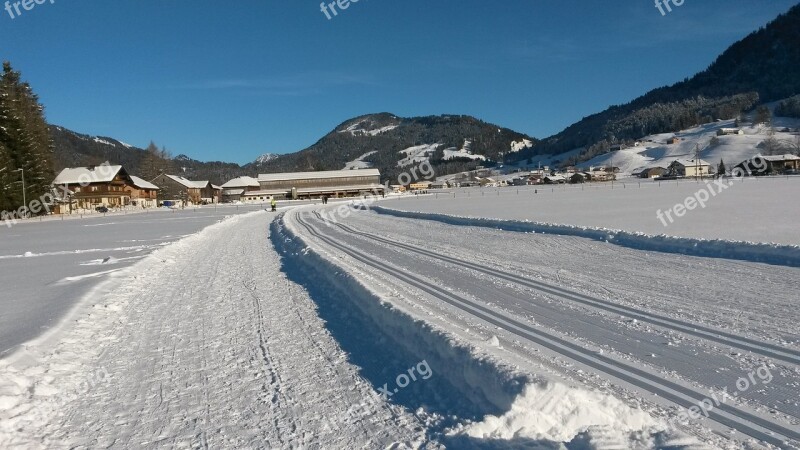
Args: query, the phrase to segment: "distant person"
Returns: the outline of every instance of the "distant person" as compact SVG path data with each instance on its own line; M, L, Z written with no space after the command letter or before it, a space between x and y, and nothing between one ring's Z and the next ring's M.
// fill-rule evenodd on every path
M276 212L277 210L277 201L274 196L271 199L270 205L271 203L271 210L272 212Z

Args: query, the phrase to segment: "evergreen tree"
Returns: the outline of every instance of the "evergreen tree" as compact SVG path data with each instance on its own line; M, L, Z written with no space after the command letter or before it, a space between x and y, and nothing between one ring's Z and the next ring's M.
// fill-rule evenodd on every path
M720 176L724 176L726 173L726 167L723 160L720 160L720 162L717 169L717 175Z
M28 84L22 81L20 73L13 70L9 62L4 62L2 76L0 80L0 148L0 168L6 167L0 180L3 184L3 193L0 199L0 209L5 210L16 209L23 205L23 197L30 201L37 198L50 191L50 186L54 177L52 160L54 151L48 127L44 117L44 109ZM25 182L23 195L23 186L19 169L24 169Z

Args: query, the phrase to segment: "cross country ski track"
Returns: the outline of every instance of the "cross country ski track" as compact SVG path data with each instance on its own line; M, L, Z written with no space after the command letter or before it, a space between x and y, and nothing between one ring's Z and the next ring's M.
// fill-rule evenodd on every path
M597 297L590 296L546 283L522 277L512 273L495 269L488 266L457 259L422 248L357 230L340 223L332 224L351 234L401 248L445 262L463 266L484 274L495 277L557 297L652 324L666 329L683 333L796 365L800 365L800 351L717 330L701 325L670 318L623 305L616 304ZM314 213L318 219L324 220L318 213Z
M660 375L604 355L568 340L525 323L508 314L493 309L429 281L418 275L378 260L368 253L344 244L321 230L331 224L316 213L311 218L301 213L291 213L293 218L309 235L325 245L408 285L468 314L530 342L600 372L658 396L684 408L691 408L709 396L702 391L673 382ZM462 265L476 271L574 302L644 321L665 328L773 358L796 365L800 362L800 352L717 330L619 305L562 288L526 279L513 274L426 250L422 248L356 230L345 225L337 224L341 232L400 248L412 253L438 259L444 262ZM758 416L736 406L724 403L709 412L709 419L758 440L783 448L790 442L800 442L800 432L792 426Z

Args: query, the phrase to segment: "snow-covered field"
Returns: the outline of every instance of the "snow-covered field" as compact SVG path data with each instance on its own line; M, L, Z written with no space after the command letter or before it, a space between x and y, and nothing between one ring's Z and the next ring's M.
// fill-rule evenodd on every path
M257 210L258 206L210 206L201 208L182 210L153 210L131 214L110 214L104 217L98 214L81 219L71 218L62 221L54 217L40 223L36 221L21 221L12 227L0 226L0 285L4 286L0 300L0 358L22 344L57 324L66 315L79 299L105 278L141 260L153 251L231 215Z
M796 199L800 197L800 177L761 177L747 178L731 183L730 179L722 180L723 187L714 182L631 180L613 183L591 183L583 185L535 186L492 188L478 188L432 191L431 195L407 197L381 205L393 209L479 218L487 218L621 230L630 232L704 239L718 239L791 245L800 245L800 234L797 230L800 214ZM700 191L713 189L703 208L699 205L679 217L672 213L672 221L659 219L657 211L667 211Z
M92 447L269 448L471 448L591 449L800 448L800 342L797 287L800 268L777 259L709 257L625 244L620 230L598 239L595 228L617 228L648 243L663 227L655 215L698 191L698 183L649 184L540 188L471 189L385 201L375 208L358 203L298 206L277 217L261 212L232 217L157 249L96 283L60 325L0 360L0 448ZM770 247L728 242L761 255L798 258L797 211L786 204L797 195L800 179L744 180L669 226L680 244L704 248L699 238L781 243ZM70 233L76 250L95 231L84 227ZM17 229L23 242L36 235L34 225ZM534 225L535 234L505 223Z

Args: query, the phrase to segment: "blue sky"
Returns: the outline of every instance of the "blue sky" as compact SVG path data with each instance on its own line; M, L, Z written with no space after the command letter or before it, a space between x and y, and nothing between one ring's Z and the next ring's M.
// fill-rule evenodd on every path
M663 17L652 0L457 0L361 0L328 21L317 0L244 0L227 2L202 0L50 0L13 19L0 9L0 58L11 61L40 96L50 122L87 134L111 136L142 148L152 139L175 155L183 153L197 159L248 162L265 152L286 153L306 148L349 117L374 112L389 112L399 115L467 114L541 138L555 133L583 117L703 70L727 47L790 8L798 0L689 0Z

